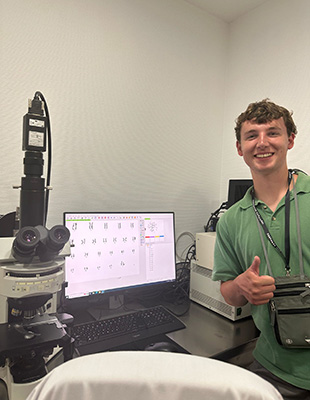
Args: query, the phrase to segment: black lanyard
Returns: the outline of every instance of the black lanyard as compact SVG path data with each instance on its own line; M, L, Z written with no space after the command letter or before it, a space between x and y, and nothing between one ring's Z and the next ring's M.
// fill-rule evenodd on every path
M257 209L255 203L255 199L254 190L253 188L251 192L252 200L252 204L256 217L258 221L262 227L267 238L272 245L278 252L282 257L285 263L285 268L288 274L290 273L289 261L290 261L290 231L289 227L290 219L290 185L292 178L292 173L290 170L288 173L288 188L286 192L285 199L285 256L273 239L262 217Z

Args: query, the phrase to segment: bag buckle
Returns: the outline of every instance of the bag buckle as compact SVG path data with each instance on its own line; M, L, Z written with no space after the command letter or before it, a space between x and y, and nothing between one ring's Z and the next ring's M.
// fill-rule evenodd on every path
M310 284L308 283L305 284L306 289L302 294L301 292L301 296L304 297L308 295L310 295Z

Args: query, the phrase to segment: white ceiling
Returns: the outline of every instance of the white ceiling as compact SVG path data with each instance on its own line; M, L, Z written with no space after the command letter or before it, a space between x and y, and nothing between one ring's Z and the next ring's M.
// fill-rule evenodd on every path
M184 0L200 8L205 10L209 13L228 23L231 22L240 16L262 4L269 0Z

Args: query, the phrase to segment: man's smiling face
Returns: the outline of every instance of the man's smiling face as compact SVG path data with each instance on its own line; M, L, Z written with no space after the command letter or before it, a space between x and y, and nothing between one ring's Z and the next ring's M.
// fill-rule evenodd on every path
M287 151L293 147L295 135L294 134L288 135L287 130L282 117L262 124L258 124L253 120L243 122L240 134L240 143L238 140L236 143L238 154L243 157L245 162L250 168L252 173L260 173L267 174L282 168L287 168L286 159Z

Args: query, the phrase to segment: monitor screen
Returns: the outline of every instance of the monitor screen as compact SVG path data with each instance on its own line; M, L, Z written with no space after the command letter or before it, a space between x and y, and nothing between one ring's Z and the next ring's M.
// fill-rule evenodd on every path
M132 288L138 288L175 281L176 277L174 226L174 212L142 213L64 212L64 224L70 231L71 256L66 258L66 276L67 286L64 291L66 299L86 298L90 296L107 293L113 294L117 291L125 291Z
M229 208L238 201L242 199L248 189L253 185L253 181L249 179L231 179L229 181L228 196L228 200L226 206L227 210Z

